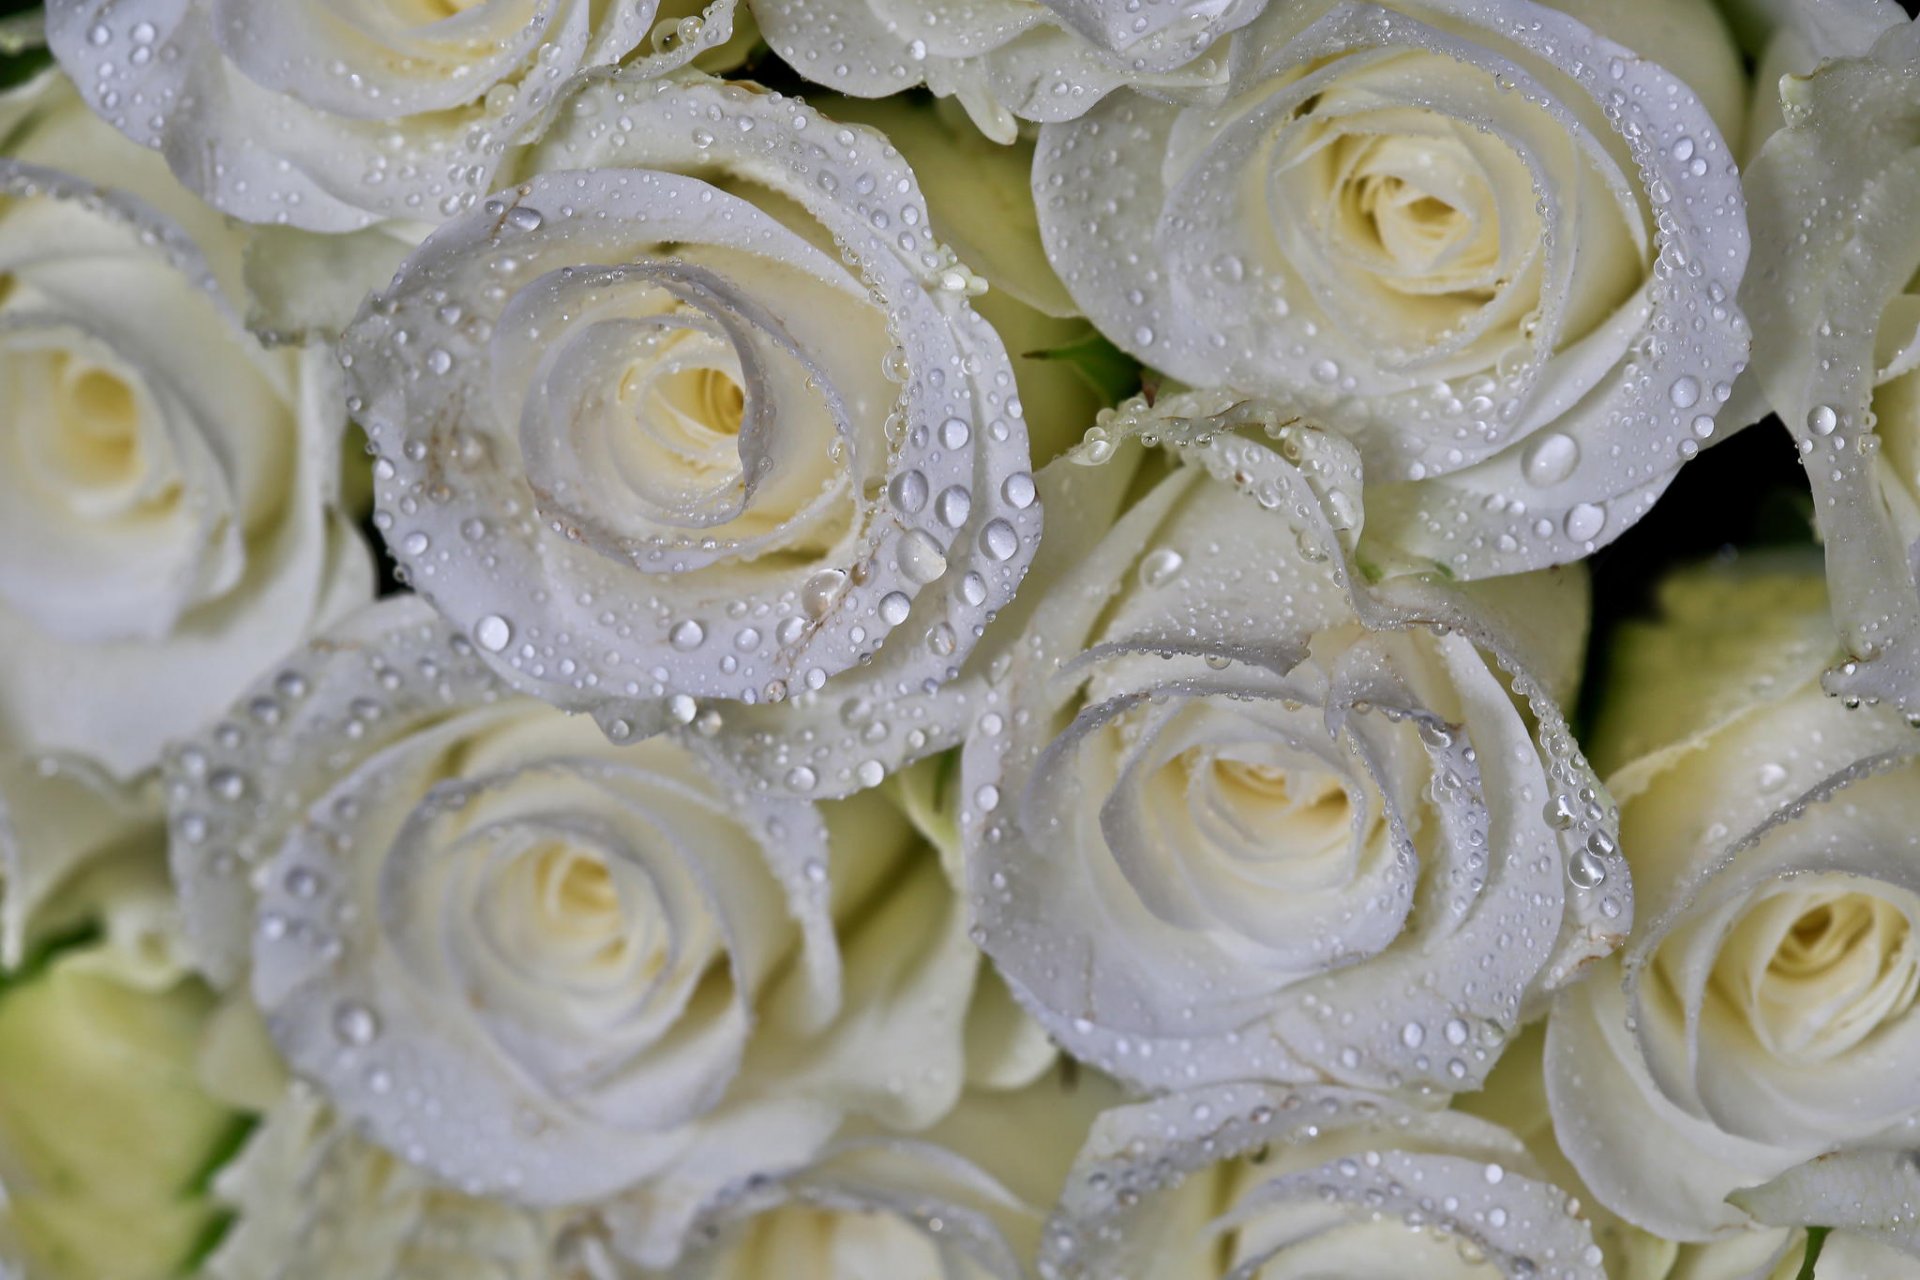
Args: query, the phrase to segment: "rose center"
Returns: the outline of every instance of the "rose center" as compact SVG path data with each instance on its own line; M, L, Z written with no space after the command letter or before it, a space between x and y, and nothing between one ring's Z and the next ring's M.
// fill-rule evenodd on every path
M1343 138L1335 148L1338 177L1331 235L1336 252L1359 260L1390 286L1424 292L1444 292L1479 301L1492 297L1500 255L1499 216L1480 164L1457 137L1356 135Z
M511 876L501 889L515 894L520 883L530 888L531 919L524 942L531 945L525 959L563 984L596 971L623 969L629 977L650 983L667 964L669 948L656 925L654 904L633 901L623 890L602 853L564 840L537 844L520 858L526 881Z
M1908 917L1898 904L1880 895L1847 890L1809 888L1775 893L1753 906L1724 943L1715 974L1721 990L1746 1006L1755 1033L1776 1055L1791 1061L1823 1061L1850 1048L1911 1008L1920 989L1920 966Z

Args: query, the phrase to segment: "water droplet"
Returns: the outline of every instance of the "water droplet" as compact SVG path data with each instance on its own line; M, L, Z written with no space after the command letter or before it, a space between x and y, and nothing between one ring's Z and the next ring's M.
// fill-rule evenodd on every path
M940 427L940 439L947 448L957 450L965 447L971 436L971 430L968 423L958 418L949 418Z
M669 641L675 649L684 652L695 650L704 642L706 631L701 623L692 619L686 619L674 625L669 634Z
M1548 487L1562 482L1570 475L1579 461L1580 453L1577 442L1565 434L1549 433L1530 443L1523 456L1523 470L1528 482L1538 487Z
M1178 552L1170 548L1159 548L1142 558L1139 569L1139 581L1144 587L1153 588L1164 584L1176 576L1184 563L1184 557Z
M516 206L507 213L506 219L509 224L522 231L531 232L540 229L544 222L544 216L539 210L525 206Z
M353 1002L347 1002L339 1005L334 1014L333 1027L335 1034L342 1043L351 1046L362 1047L371 1043L379 1034L379 1020L373 1011L365 1005Z
M937 540L923 530L916 529L905 535L900 541L896 558L903 575L916 584L926 584L938 580L947 570L948 565L942 548Z
M1567 536L1577 541L1587 541L1597 536L1605 525L1606 513L1602 507L1589 503L1581 503L1573 507L1565 517L1564 526Z
M1823 437L1831 434L1837 427L1838 415L1831 406L1817 405L1807 414L1806 425L1812 434Z
M1684 409L1690 408L1699 401L1701 389L1698 380L1690 375L1681 375L1671 385L1669 391L1671 401L1677 408Z
M1002 487L1002 496L1015 510L1024 510L1032 504L1036 497L1036 489L1032 476L1024 471L1009 475Z
M1590 849L1582 848L1568 861L1567 878L1576 886L1589 889L1599 886L1608 877L1605 862Z
M848 581L848 575L840 569L832 568L818 571L806 581L801 590L801 604L808 617L819 620L828 614L844 592Z
M1019 544L1018 536L1010 523L1001 519L994 519L982 530L980 541L982 547L990 558L997 561L1007 561L1017 552Z
M894 477L888 487L890 501L897 510L909 515L917 514L926 504L929 494L929 487L925 475L917 470L908 470Z
M967 487L955 485L948 488L942 492L936 502L936 511L941 521L951 528L960 528L966 521L971 509L971 495Z
M497 653L505 649L512 637L511 627L506 619L498 615L489 615L480 619L474 629L474 639L484 649L490 652Z
M890 626L897 626L906 620L911 608L911 600L904 592L894 591L883 596L878 605L878 613L881 619Z

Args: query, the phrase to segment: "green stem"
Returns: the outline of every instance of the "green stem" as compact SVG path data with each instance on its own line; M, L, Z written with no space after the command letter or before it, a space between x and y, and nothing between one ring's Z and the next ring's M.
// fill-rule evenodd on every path
M1825 1240L1831 1229L1827 1227L1809 1226L1806 1233L1806 1246L1803 1262L1795 1280L1814 1280L1816 1264L1824 1246Z

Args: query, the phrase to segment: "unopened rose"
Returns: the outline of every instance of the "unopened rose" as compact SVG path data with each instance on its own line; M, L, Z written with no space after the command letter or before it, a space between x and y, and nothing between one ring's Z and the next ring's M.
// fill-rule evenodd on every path
M399 598L364 612L263 678L210 733L170 755L168 775L175 871L194 957L221 988L249 990L279 1052L351 1124L406 1162L469 1193L546 1207L623 1195L622 1246L643 1262L670 1258L681 1227L710 1193L749 1173L785 1168L810 1156L851 1115L910 1130L938 1120L976 1069L964 1044L970 1027L1019 1020L1010 1000L976 983L982 966L941 861L879 792L829 806L755 796L720 759L666 737L615 747L590 723L513 693L421 601Z
M152 766L165 739L194 730L282 650L371 594L372 570L363 542L337 508L335 491L344 414L331 361L316 351L266 351L241 327L240 237L168 175L162 163L91 116L54 72L6 95L23 117L0 164L0 384L0 652L0 750L69 753L90 757L124 777Z
M1623 1218L1672 1241L1701 1241L1739 1234L1755 1220L1728 1197L1837 1149L1907 1143L1920 1107L1920 1082L1911 1068L1920 1040L1920 966L1915 755L1920 735L1890 708L1849 707L1820 691L1819 675L1836 653L1818 573L1793 561L1781 566L1709 566L1676 575L1660 591L1661 619L1619 633L1594 751L1621 808L1620 841L1633 873L1638 918L1626 949L1556 1001L1549 1026L1545 1069L1558 1141L1594 1195ZM1834 1224L1771 1212L1763 1222Z
M1156 1088L1247 1077L1460 1090L1480 1079L1525 1010L1621 938L1633 898L1611 836L1608 807L1547 693L1576 656L1585 612L1584 579L1562 571L1467 590L1415 578L1368 587L1351 555L1363 523L1356 451L1341 438L1302 423L1183 417L1205 397L1166 400L1138 423L1149 435L1189 439L1182 462L1155 482L1136 481L1140 498L1050 581L973 716L957 796L980 938L1016 992L1063 1046L1118 1076ZM1065 529L1096 523L1059 501ZM1532 699L1531 720L1508 692L1509 680ZM1124 451L1092 473L1129 465Z
M231 1140L238 1117L198 1086L194 1068L213 1001L207 989L173 962L169 936L176 930L157 822L120 847L89 856L55 901L41 904L49 930L33 929L40 947L26 968L0 972L0 1248L0 1271L12 1259L29 1280L165 1280L179 1274L218 1215L200 1178ZM58 834L35 826L33 840L58 840ZM11 878L0 886L11 908L16 887ZM71 819L85 828L88 818L70 811Z
M161 152L182 181L219 209L242 219L333 232L356 230L382 217L434 219L459 214L487 193L506 149L538 130L566 78L581 68L615 62L651 45L638 61L648 75L670 69L729 39L733 0L713 0L703 9L685 0L629 0L607 5L581 0L432 0L342 7L327 0L56 0L48 5L47 34L54 51L93 109L139 145Z
M1744 205L1728 137L1738 132L1745 88L1733 44L1706 0L1550 7L1530 0L1408 0L1382 5L1316 0L1273 4L1241 34L1224 103L1187 106L1119 92L1078 120L1042 129L1033 182L1049 256L1075 299L1112 342L1188 385L1270 396L1349 435L1365 460L1371 537L1417 570L1437 563L1460 578L1509 573L1579 559L1637 520L1706 439L1747 358L1748 332L1734 300L1748 258Z
M514 685L571 710L590 710L616 740L696 721L706 701L769 704L825 686L880 702L918 695L954 677L992 613L1009 600L1032 555L1040 523L1017 387L1001 341L965 300L976 278L933 238L910 170L876 133L832 122L800 102L704 79L657 82L619 77L587 85L526 165L528 180L436 232L348 333L342 349L379 462L377 517L409 578ZM848 762L882 768L947 741L903 723ZM813 768L791 771L791 791L809 793L820 782Z

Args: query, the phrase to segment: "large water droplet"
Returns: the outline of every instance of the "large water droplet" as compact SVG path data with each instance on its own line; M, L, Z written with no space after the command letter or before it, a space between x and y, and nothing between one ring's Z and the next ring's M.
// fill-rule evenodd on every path
M497 653L505 649L512 637L511 626L506 619L498 615L487 615L478 621L474 629L474 640L486 651Z
M1577 541L1587 541L1597 536L1605 525L1606 513L1602 507L1589 503L1582 503L1573 507L1566 516L1564 526L1567 536Z
M1549 433L1529 443L1523 457L1523 470L1528 482L1538 487L1548 487L1562 482L1570 475L1579 461L1580 453L1577 442L1565 434Z
M1184 563L1184 557L1178 552L1170 548L1159 548L1142 558L1139 569L1139 579L1142 585L1149 588L1157 587L1171 580L1179 571Z
M938 580L947 570L947 562L942 548L937 540L923 530L912 530L900 540L896 558L903 575L916 584L926 584Z

